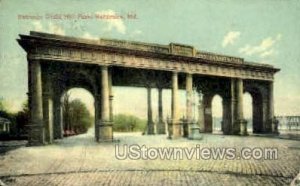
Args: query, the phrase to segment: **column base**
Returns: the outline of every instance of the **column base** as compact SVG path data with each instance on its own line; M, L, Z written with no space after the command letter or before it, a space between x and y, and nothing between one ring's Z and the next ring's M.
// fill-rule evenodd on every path
M113 128L113 122L109 121L99 121L98 128L98 137L97 142L112 142L113 140L113 131L112 126Z
M279 122L275 117L273 118L272 118L270 122L271 122L272 129L272 133L276 135L279 135L280 134L278 130L278 126Z
M181 123L178 121L174 122L176 121L171 121L173 122L168 123L168 131L169 131L168 135L168 139L177 139L181 137Z
M239 135L240 133L240 123L237 121L236 120L233 124L232 134L235 135Z
M44 131L44 127L42 125L32 124L31 125L27 125L28 131L28 146L39 146L46 145Z
M203 122L199 122L198 120L197 125L199 128L199 132L201 133L205 133L205 125L203 120Z
M235 135L247 136L248 135L247 128L247 120L243 119L238 119L238 120L234 122L233 130L232 134Z
M222 131L224 135L231 135L232 134L231 125L230 127L230 122L227 120L223 121L222 122Z
M245 136L249 135L247 131L247 120L243 119L242 119L238 121L240 126L240 134L241 136Z
M157 125L157 134L166 134L166 131L165 122L161 121L159 121Z
M147 135L154 135L155 134L154 127L154 122L148 122L147 125Z
M198 140L202 139L202 134L200 132L200 127L195 123L190 123L189 128L189 132L188 139L194 140Z
M183 133L183 137L188 137L190 132L189 131L189 127L191 126L188 126L192 123L186 120L184 120L182 121Z

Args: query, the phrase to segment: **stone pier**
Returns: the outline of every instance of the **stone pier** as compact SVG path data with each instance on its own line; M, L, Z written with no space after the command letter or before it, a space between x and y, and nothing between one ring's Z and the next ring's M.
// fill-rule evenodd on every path
M157 130L157 134L166 134L166 125L163 118L163 97L162 99L163 94L163 90L162 88L158 88L158 119Z
M147 134L151 135L155 134L153 118L152 107L152 100L151 87L147 87L147 114L148 118L147 116Z
M187 74L186 77L186 117L187 133L185 137L187 137L192 133L191 129L192 131L193 117L193 108L192 110L193 104L192 106L193 102L192 98L193 90L193 79L192 74Z
M32 146L45 144L45 138L44 129L45 131L43 116L43 111L42 84L42 76L41 65L39 60L29 60L28 67L29 65L30 70L29 79L30 77L29 84L29 96L30 102L29 100L30 106L29 104L30 112L30 119L28 127L29 129L29 145L33 145Z
M247 135L247 122L244 118L243 109L243 80L239 78L235 80L236 86L235 85L236 94L236 105L235 103L236 109L235 107L236 113L236 117L234 129L234 134Z
M173 72L172 75L172 105L171 109L172 109L171 121L169 124L169 138L173 139L177 138L181 136L181 125L179 119L179 112L178 95L178 74L177 72Z
M98 141L112 141L113 139L112 125L112 121L110 119L110 108L109 103L110 105L109 96L109 78L108 72L109 74L108 67L106 66L102 66L100 67L101 69L101 117L99 123L99 137Z

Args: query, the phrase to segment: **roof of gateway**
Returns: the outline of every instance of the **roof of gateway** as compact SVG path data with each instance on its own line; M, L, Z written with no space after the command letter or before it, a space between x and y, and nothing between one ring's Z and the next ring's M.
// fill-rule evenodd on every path
M132 41L113 39L102 38L96 39L89 39L73 37L53 34L31 31L30 36L22 35L21 34L21 38L32 37L43 40L50 40L56 42L63 42L72 43L72 45L85 45L102 46L123 49L154 53L161 54L181 56L191 57L205 60L210 61L214 61L224 63L241 64L254 67L262 67L274 70L275 71L280 71L272 66L273 65L244 61L243 58L232 56L214 53L195 49L193 46L183 44L173 43L166 45L151 43Z

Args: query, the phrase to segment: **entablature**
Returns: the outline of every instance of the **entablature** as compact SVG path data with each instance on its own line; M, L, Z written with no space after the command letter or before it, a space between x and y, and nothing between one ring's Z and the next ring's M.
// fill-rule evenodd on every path
M194 47L186 45L172 43L169 45L150 44L138 42L133 42L118 40L103 39L95 40L91 40L62 36L35 32L31 32L31 35L20 35L21 39L17 39L21 46L27 51L29 59L35 59L51 61L58 61L83 63L103 65L122 66L127 67L180 72L207 75L248 79L255 79L272 81L275 73L280 70L270 65L246 62L241 58L216 54L205 52L196 51Z

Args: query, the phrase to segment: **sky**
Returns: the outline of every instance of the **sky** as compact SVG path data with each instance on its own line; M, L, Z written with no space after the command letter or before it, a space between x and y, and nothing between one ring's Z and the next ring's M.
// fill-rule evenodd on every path
M78 0L52 0L48 1L42 0L0 0L0 96L11 111L18 111L26 99L27 85L27 67L26 54L16 41L18 34L29 34L30 30L91 39L106 38L129 40L163 44L169 44L170 42L186 44L195 46L199 50L241 57L248 61L260 63L268 63L282 70L275 75L274 91L275 115L300 115L300 76L299 69L300 51L300 1L296 0L199 0L154 0L150 1L142 0L117 1L99 0L95 1L91 0L82 1ZM142 117L146 115L146 89L114 87L115 99L115 113L130 112ZM86 92L75 89L74 94L82 99L92 107L93 98ZM164 96L165 114L170 113L170 90L164 90ZM125 19L95 19L95 15L108 15L121 16ZM213 102L216 115L221 115L220 98ZM250 96L246 96L245 101L248 105L245 109L246 115L250 115L249 106L251 102ZM157 91L153 89L153 109L157 104ZM181 90L180 97L183 113L185 92ZM129 20L128 15L132 15Z

